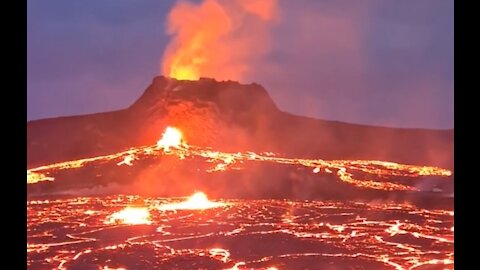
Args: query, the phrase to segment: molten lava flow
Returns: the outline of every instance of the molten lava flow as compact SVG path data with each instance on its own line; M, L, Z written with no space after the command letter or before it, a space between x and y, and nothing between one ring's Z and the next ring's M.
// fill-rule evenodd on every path
M216 258L214 257L219 257L221 261L225 263L229 260L230 254L231 253L227 250L220 248L214 248L209 250L210 256Z
M52 177L46 176L46 175L42 173L38 173L28 170L27 171L27 184L32 184L37 183L43 181L52 181L55 179Z
M127 207L117 212L118 208L127 205L139 205L139 196L81 197L72 199L34 200L27 201L27 268L37 264L42 269L48 264L50 269L69 269L78 262L90 260L100 264L100 269L116 269L110 267L110 261L100 262L101 258L111 258L113 249L130 250L130 256L138 253L138 247L153 249L151 254L158 254L151 269L164 269L165 258L177 259L186 256L209 257L225 265L226 269L245 269L260 263L265 267L256 269L276 269L273 265L290 260L311 260L311 258L350 259L373 263L399 270L439 267L453 270L454 258L454 212L445 210L428 210L405 204L317 201L296 202L283 200L237 201L211 202L203 192L197 192L183 202L162 204L153 209L163 211L216 209L210 212L194 211L183 213L162 212L158 215L151 215L148 207ZM427 176L435 176L445 179L452 175L451 171L437 167L408 165L376 160L327 160L278 157L271 153L238 152L234 153L215 151L209 148L186 145L179 130L169 126L157 144L132 148L122 152L101 156L57 163L27 170L27 184L36 184L42 181L54 181L55 177L65 175L63 171L97 167L101 165L125 165L132 166L161 155L200 160L214 165L207 172L213 173L241 168L252 163L270 163L294 167L313 175L328 174L347 184L366 189L417 191L415 181ZM226 236L233 236L254 241L268 241L273 234L275 243L278 236L288 240L282 242L305 241L309 245L317 243L319 252L298 252L278 254L277 248L272 255L233 259L229 250L220 248L199 249L195 241L200 238L215 241ZM136 225L155 223L162 224L153 235L137 235L112 246L110 241L119 235L112 230L112 224ZM193 240L192 248L175 249L175 245L166 248L165 243L182 241L182 245ZM188 228L198 229L199 224L208 230L204 233L184 232ZM154 198L146 198L141 205L150 207L159 201ZM58 234L66 235L67 239L53 237ZM326 244L336 248L322 250ZM124 262L122 251L119 261Z
M167 127L167 128L162 137L157 143L157 147L164 150L165 152L169 152L171 147L177 148L177 149L181 147L186 145L183 141L183 137L182 133L179 129L171 127Z
M43 181L52 181L56 178L49 176L49 175L55 172L65 170L81 168L92 163L103 163L115 160L120 161L116 164L120 166L124 164L131 163L132 160L138 159L137 155L142 153L146 153L153 154L154 147L151 146L147 147L139 147L133 148L129 150L108 155L94 157L56 163L51 164L29 169L27 171L27 183L32 184L37 183Z
M216 164L212 168L205 170L210 173L235 169L240 169L245 162L256 162L273 163L310 168L314 174L322 173L335 175L340 181L361 188L383 190L418 191L414 184L408 185L389 181L389 179L402 178L416 180L426 176L435 176L445 178L452 175L452 171L437 167L409 165L375 160L330 160L289 158L277 157L271 152L264 153L242 152L232 153L216 151L209 148L204 148L193 146L188 146L185 142L181 131L173 127L168 127L156 145L137 147L121 152L108 155L63 162L38 167L27 170L27 184L33 184L44 181L54 181L54 174L66 170L81 168L93 163L101 164L113 161L119 166L124 165L133 166L132 161L145 159L151 156L156 156L164 154L174 155L181 159L188 157L203 158L207 162ZM367 175L371 179L366 179Z
M27 200L27 269L82 269L89 264L95 269L101 269L107 266L112 269L139 269L138 262L144 263L142 269L191 269L190 265L184 264L179 266L178 262L204 262L206 256L214 263L204 269L280 269L287 264L298 270L311 265L314 269L328 269L322 261L328 260L348 268L345 263L349 261L362 269L395 269L399 270L434 269L454 269L454 212L449 210L425 209L406 203L391 203L324 200L312 201L270 200L247 200L221 201L230 206L214 209L208 212L192 211L185 213L152 212L147 219L148 211L144 208L136 214L119 214L118 209L126 205L135 205L147 207L164 198L128 195L61 198L50 200ZM150 228L129 228L135 224L149 224L135 221L140 220L158 224L156 232ZM199 201L205 201L204 196L198 196ZM125 224L118 228L110 224ZM232 245L233 239L242 245ZM111 222L105 222L105 217L112 218ZM128 218L124 216L137 216L137 218ZM299 245L309 249L298 249ZM318 263L325 267L314 267Z
M170 11L167 23L167 33L173 36L164 53L162 67L163 73L179 80L197 80L201 77L211 77L222 80L231 79L239 80L249 71L249 67L253 67L267 51L269 46L269 26L277 17L277 0L235 0L231 1L213 0L204 0L200 2L180 1Z
M122 159L122 161L117 163L118 166L124 165L124 164L129 166L133 166L133 165L132 161L136 159L136 156L134 154L130 154L130 155L125 156L123 161Z
M107 217L105 224L128 224L132 225L143 224L151 224L150 215L148 209L143 207L139 208L132 207L128 207Z
M163 211L170 210L202 210L219 207L226 206L225 203L209 201L206 195L202 192L197 192L192 195L189 199L183 202L177 203L164 204L159 206L158 209Z
M105 267L101 268L101 270L126 270L126 268L121 268L123 267L119 268L111 268L107 266L103 266Z

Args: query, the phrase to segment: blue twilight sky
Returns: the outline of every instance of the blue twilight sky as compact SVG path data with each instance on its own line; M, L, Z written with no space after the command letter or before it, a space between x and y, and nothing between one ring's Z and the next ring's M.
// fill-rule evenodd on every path
M261 63L255 67L255 72L244 83L256 82L264 86L281 109L292 113L339 121L400 127L453 128L454 64L454 0L279 0L281 19L272 29L272 47ZM169 39L165 32L165 24L168 12L175 0L88 0L76 1L54 0L27 0L28 98L28 120L69 115L100 112L123 108L134 102L160 71L162 54Z

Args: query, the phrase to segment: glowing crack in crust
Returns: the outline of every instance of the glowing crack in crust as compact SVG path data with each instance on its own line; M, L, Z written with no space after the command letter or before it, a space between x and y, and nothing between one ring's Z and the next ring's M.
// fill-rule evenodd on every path
M33 269L84 269L88 267L94 269L152 269L191 269L192 262L199 263L205 269L298 269L297 265L318 265L327 260L323 269L328 269L328 261L333 262L343 269L348 260L363 269L415 270L420 269L454 269L454 212L446 210L432 210L405 203L380 203L325 201L251 200L217 200L228 206L201 211L159 211L157 205L170 205L182 200L178 198L143 197L135 195L114 195L101 197L80 197L65 199L27 201L27 267ZM118 211L123 208L138 210ZM113 218L113 222L104 222Z
M272 153L239 152L235 153L216 151L206 147L189 146L184 140L181 130L168 126L162 137L156 145L137 147L122 152L101 156L51 164L27 170L27 184L33 184L43 181L54 181L54 172L82 167L88 164L116 161L118 165L134 165L134 160L138 160L143 157L162 155L174 155L181 159L188 157L197 157L205 158L205 162L216 164L206 172L225 171L231 169L241 169L241 164L245 162L258 162L284 164L310 168L315 173L334 174L342 181L360 188L365 188L381 190L392 190L417 191L417 187L388 181L384 178L393 177L414 177L431 176L448 177L453 173L449 170L431 166L421 166L401 164L392 162L373 160L337 160L305 159L278 157ZM359 173L383 178L380 180L358 179L355 175Z

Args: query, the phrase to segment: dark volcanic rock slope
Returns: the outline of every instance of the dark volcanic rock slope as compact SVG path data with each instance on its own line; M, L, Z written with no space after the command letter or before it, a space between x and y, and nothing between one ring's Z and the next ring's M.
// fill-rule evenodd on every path
M240 151L244 150L276 152L291 156L327 159L372 159L414 164L442 166L453 169L453 130L433 130L389 128L360 125L302 117L279 111L264 88L256 84L244 85L230 81L219 82L212 79L202 79L198 81L179 81L161 76L155 78L153 82L133 105L126 109L112 112L38 120L27 122L27 164L28 168L50 163L112 153L135 146L153 144L158 140L166 126L171 125L178 127L183 131L188 143L194 145L209 146L228 151Z

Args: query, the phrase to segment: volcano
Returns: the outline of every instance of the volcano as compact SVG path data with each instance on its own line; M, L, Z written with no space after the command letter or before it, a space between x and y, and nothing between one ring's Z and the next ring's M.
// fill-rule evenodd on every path
M128 108L119 111L32 121L27 123L27 266L32 269L261 269L453 269L454 258L453 163L453 130L402 129L359 125L297 116L280 110L263 87L257 84L244 85L237 82L208 79L183 81L157 76L141 97Z
M27 123L27 168L51 163L107 154L124 150L130 147L155 143L167 125L173 125L185 131L186 140L193 145L207 146L226 151L240 151L273 152L296 156L329 159L360 159L385 160L407 164L430 165L453 169L454 130L411 129L369 126L317 119L291 114L280 110L263 87L257 84L242 84L232 81L221 81L205 78L195 81L182 81L162 76L154 78L141 97L128 108L121 110L87 115L71 116L31 121Z
M437 130L403 129L358 125L298 116L279 110L265 89L257 84L246 85L231 81L219 81L205 78L195 81L181 81L161 76L156 77L140 98L127 109L112 112L38 120L27 123L28 174L30 178L28 187L29 195L115 185L137 185L126 190L142 194L166 196L184 196L199 189L208 190L210 195L225 198L293 198L297 199L354 198L358 195L369 198L392 198L392 194L402 194L399 199L404 200L405 191L429 191L449 195L446 204L451 206L453 190L453 177L450 171L453 167L453 130ZM174 126L183 133L183 139L195 148L177 151L172 155L161 153L153 146L167 126ZM114 192L126 193L123 188Z

